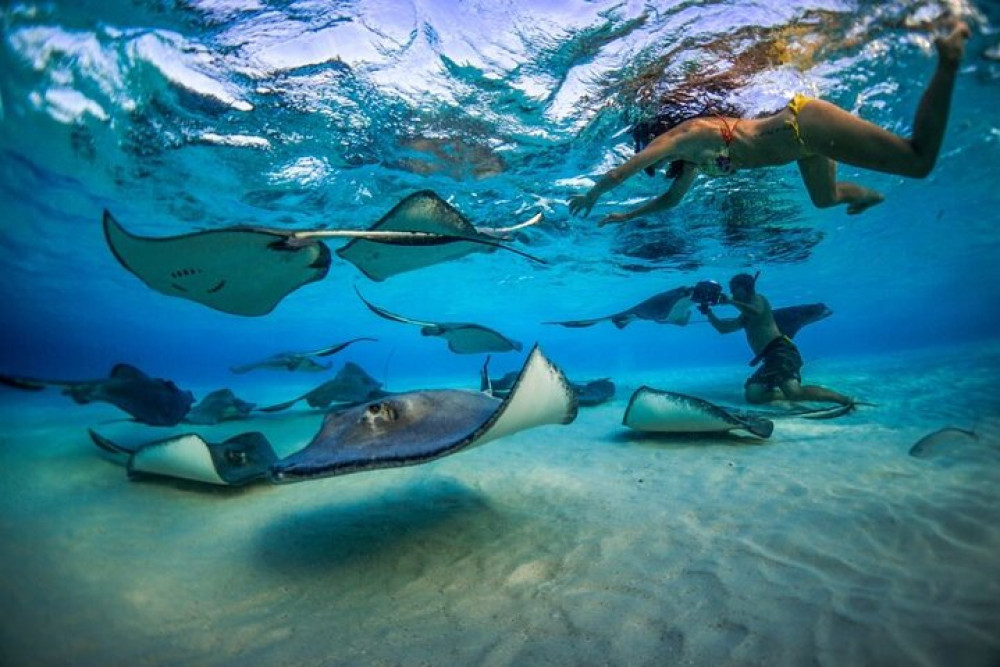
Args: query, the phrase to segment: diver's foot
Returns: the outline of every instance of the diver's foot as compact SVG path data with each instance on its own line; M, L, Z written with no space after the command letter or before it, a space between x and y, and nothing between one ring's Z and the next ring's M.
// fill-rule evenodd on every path
M966 40L970 37L971 33L969 26L963 21L957 20L953 25L949 34L935 40L935 45L942 63L957 65L963 59Z
M880 194L871 190L870 193L857 199L848 205L846 210L848 214L853 215L859 214L871 207L884 202L884 197Z

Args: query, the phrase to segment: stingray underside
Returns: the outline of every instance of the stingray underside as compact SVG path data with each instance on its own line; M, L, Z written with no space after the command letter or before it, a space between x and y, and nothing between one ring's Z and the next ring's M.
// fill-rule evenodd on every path
M383 281L391 276L459 258L474 252L493 252L497 247L475 242L457 241L431 245L405 245L387 244L364 239L355 239L336 251L338 256L352 263L369 278L376 281ZM424 190L409 195L372 226L370 230L389 231L410 231L427 232L448 237L461 237L493 242L493 237L481 233L457 210L432 191Z
M227 313L248 316L259 316L270 312L286 296L301 286L325 278L330 264L330 253L325 244L315 240L288 245L287 237L278 233L246 227L235 227L160 238L139 237L127 231L105 210L103 223L107 243L121 264L151 288L163 294L187 299Z
M575 395L560 370L544 357L536 346L530 354L514 387L507 398L501 401L481 393L458 390L418 391L395 395L331 413L327 416L320 431L304 449L276 463L271 470L272 480L280 484L378 469L421 464L483 444L512 433L539 425L571 422L575 417L577 408Z
M747 414L738 414L699 398L678 393L658 390L644 386L636 390L631 398L623 418L623 425L639 431L662 433L722 433L732 431L744 431L761 438L768 438L773 431L774 423L768 419Z

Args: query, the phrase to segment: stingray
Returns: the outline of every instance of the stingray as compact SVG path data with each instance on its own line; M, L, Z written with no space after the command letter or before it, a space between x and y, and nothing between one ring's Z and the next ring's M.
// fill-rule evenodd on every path
M635 320L639 319L652 321L661 324L666 323L684 326L688 323L691 313L691 308L694 304L690 297L694 289L690 287L680 287L657 294L626 310L614 314L591 319L550 322L545 324L554 324L572 328L588 327L609 319L618 329L622 329Z
M174 436L133 447L126 447L115 443L89 429L91 440L116 461L126 466L129 478L138 479L149 476L176 478L216 485L239 486L258 480L266 479L271 465L277 461L277 456L267 439L260 432L250 432L237 435L220 443L208 443L200 435L192 433Z
M207 395L188 412L184 419L188 423L202 425L213 425L225 421L238 420L247 418L250 412L255 408L255 404L239 399L228 387L211 392Z
M598 405L613 399L616 389L614 384L608 377L579 383L573 381L569 382L577 397L578 405L582 407L590 407ZM502 399L508 395L518 376L518 372L510 372L498 379L491 379L488 373L489 355L481 368L480 381L480 390Z
M180 422L188 412L194 400L193 394L189 391L179 389L172 381L150 377L138 369L127 364L117 364L112 369L109 378L79 381L47 380L7 376L0 376L0 383L15 388L34 391L41 390L47 386L59 387L78 404L85 404L97 401L109 403L128 413L137 421L155 426L172 426Z
M352 362L346 362L333 379L322 384L303 395L286 402L259 409L265 412L275 412L287 409L299 401L304 399L311 407L325 409L333 402L352 403L357 403L370 400L387 394L380 389L382 385L373 378L359 366Z
M751 410L717 405L698 397L641 386L631 397L623 419L623 424L638 431L662 433L724 433L734 431L743 431L761 438L769 438L774 428L773 420L786 418L829 419L841 416L855 410L855 404L845 406L836 405L819 408L799 408L776 410Z
M371 232L417 232L434 235L443 241L440 243L389 248L362 237L353 240L337 251L337 255L353 264L373 281L383 281L391 276L462 257L474 252L491 252L498 249L514 252L540 264L545 262L526 253L502 244L500 240L509 240L513 231L539 223L543 218L540 213L523 223L505 228L477 228L457 210L432 191L424 190L408 195L370 228Z
M931 458L935 449L941 449L946 443L953 443L965 440L978 440L978 436L975 431L953 427L945 427L928 434L918 440L909 450L909 455L918 458Z
M329 249L317 240L290 245L285 242L288 236L277 232L249 227L237 227L159 238L139 237L128 232L105 210L104 215L104 231L107 242L119 262L156 292L187 299L227 313L248 316L259 316L271 312L283 298L296 289L326 277L331 261Z
M349 340L345 342L319 349L305 352L284 352L273 355L261 361L229 368L234 373L241 374L261 368L280 369L296 372L319 372L329 370L332 365L325 365L315 361L310 357L324 357L336 354L355 342L362 341L376 341L376 338L362 337Z
M491 249L502 248L544 264L540 259L504 245L494 236L478 231L472 236L403 229L343 230L306 230L294 231L244 226L237 226L161 238L139 237L127 231L105 210L103 224L107 243L120 263L152 289L166 295L188 299L226 313L257 317L269 313L292 291L327 276L331 260L330 251L320 238L365 239L364 251L353 251L346 257L363 268L372 265L371 275L393 275L392 267L399 265L408 270L454 258L450 248L487 247ZM412 261L413 254L422 259L418 264ZM497 232L517 229L520 225Z
M494 330L474 323L418 321L392 313L369 302L356 290L359 297L366 306L377 315L389 320L419 326L423 336L439 336L447 341L449 350L457 354L472 354L494 352L520 351L523 347L520 342L513 340Z
M273 448L261 433L244 433L220 443L209 443L197 434L184 434L133 447L121 446L91 431L91 437L97 446L127 466L131 478L152 475L185 479L220 485L238 485L266 477L274 483L287 483L387 468L422 464L475 447L529 428L549 424L569 424L577 415L576 397L561 371L543 355L537 346L531 351L511 392L503 401L480 392L456 390L428 390L403 393L328 413L315 437L302 449L276 462Z
M279 484L377 469L421 464L468 449L525 429L546 424L567 424L574 421L577 411L575 395L561 371L546 358L536 346L529 355L510 394L502 401L481 392L457 390L431 390L402 393L353 407L331 412L327 415L319 432L305 448L274 464L271 469L271 479Z
M769 438L775 426L771 420L744 412L721 407L700 398L678 393L657 390L643 385L631 397L623 418L623 425L639 431L662 433L724 433L734 431L746 432L761 438Z

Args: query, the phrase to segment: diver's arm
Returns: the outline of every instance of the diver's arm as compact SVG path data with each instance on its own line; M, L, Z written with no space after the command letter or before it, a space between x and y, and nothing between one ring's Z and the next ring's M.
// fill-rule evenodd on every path
M674 207L681 201L690 188L698 171L695 164L684 161L681 174L673 182L667 192L630 211L619 213L613 213L606 216L598 223L599 227L611 223L620 223L640 216Z
M721 334L726 334L735 332L744 328L744 319L742 315L736 318L726 319L721 319L717 317L710 307L707 307L698 309L705 314L710 324Z
M744 302L729 298L724 298L719 302L737 307L741 314L750 317L756 317L762 314L767 306L767 302L763 297L758 295L752 303Z
M612 169L605 173L587 193L571 197L569 201L569 210L571 215L581 214L586 217L597 201L604 193L616 187L639 171L664 160L671 161L677 158L678 136L673 129L656 138L644 149L618 167Z

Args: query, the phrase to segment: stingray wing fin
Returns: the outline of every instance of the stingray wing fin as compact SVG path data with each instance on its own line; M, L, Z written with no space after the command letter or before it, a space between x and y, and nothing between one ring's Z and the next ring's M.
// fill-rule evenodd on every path
M545 356L537 344L533 348L510 392L490 419L474 435L468 446L478 446L507 435L536 426L551 424L569 424L576 418L578 410L577 397L569 382L561 370Z
M341 351L354 343L362 341L376 342L377 338L365 337L360 337L351 340L309 352L301 353L305 356L331 356Z
M127 232L109 212L104 211L103 225L106 241L120 263L152 289L166 295L187 299L227 313L248 316L259 316L270 312L289 293L308 283L320 280L327 274L330 263L330 250L320 242L310 241L290 246L284 242L286 237L271 231L241 227L234 227L160 238L140 237Z

